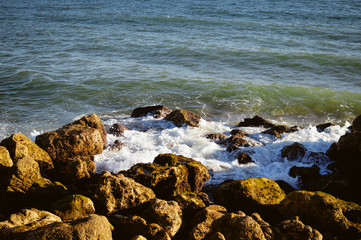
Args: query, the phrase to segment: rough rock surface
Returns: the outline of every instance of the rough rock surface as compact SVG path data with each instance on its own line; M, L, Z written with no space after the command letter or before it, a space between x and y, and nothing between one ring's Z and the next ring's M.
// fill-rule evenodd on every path
M149 115L147 114L151 114L154 118L163 118L167 115L173 111L167 107L163 105L155 105L157 106L153 106L141 107L134 109L131 115L131 117L135 117L133 118L139 117L143 117Z
M279 210L285 217L292 218L298 215L303 222L323 232L331 233L349 239L361 238L361 207L355 203L343 201L344 200L337 199L331 195L321 192L313 192L301 190L292 192L280 203Z
M297 240L322 240L323 238L322 234L318 231L309 226L304 224L299 220L285 220L277 225L277 235L276 239L279 240L290 240L288 239Z
M169 154L160 154L154 159L153 163L137 164L123 174L134 179L138 182L153 189L158 198L170 199L184 192L199 192L202 188L204 184L209 178L209 173L207 168L199 162L193 159L179 155Z
M124 126L119 123L115 123L115 125L114 123L107 132L109 134L111 134L118 137L122 135L126 129L127 131L128 129L128 128Z
M51 204L52 212L53 212L60 217L63 221L68 220L73 220L87 216L95 213L95 210L93 202L87 197L81 195L75 194L74 195L70 195L60 199L58 201L54 202Z
M74 157L76 158L69 159L63 164L61 168L58 169L59 173L63 175L63 179L68 182L75 182L82 179L88 179L95 174L96 170L96 165L94 161L89 157L84 157L82 158L78 157Z
M13 164L13 162L8 151L4 146L0 146L0 166L7 167L11 167Z
M41 148L24 135L19 133L16 133L5 139L0 143L0 145L5 146L8 150L13 161L16 162L20 158L25 156L29 156L35 160L39 165L42 170L47 170L53 168L53 162L48 153Z
M272 123L259 116L256 115L255 117L251 118L245 118L243 122L241 122L236 126L241 127L264 127L268 128L273 127L276 125Z
M307 150L302 144L296 142L292 144L284 147L281 151L282 158L286 158L290 161L294 161L302 158L306 154Z
M184 123L185 124L188 126L197 127L199 126L199 122L201 118L200 116L192 112L185 110L174 110L163 119L170 121L171 121L178 127L182 127Z
M297 126L291 127L287 125L276 125L267 130L262 132L262 133L267 134L273 135L277 138L280 138L282 133L289 133L294 132L298 130L298 128Z
M243 210L241 211L246 211L249 213L260 210L263 208L267 208L280 203L284 199L286 195L276 182L273 180L265 178L250 178L242 180L233 180L227 181L221 184L214 192L215 203L225 206L228 209L234 211Z
M253 159L246 153L242 152L238 154L237 157L238 162L241 166L241 164L245 164L249 163L254 162Z
M144 186L130 178L126 177L122 174L114 175L108 172L103 172L97 187L95 191L95 195L94 197L100 209L106 212L110 213L115 211L122 210L130 208L135 207L156 197L154 193L150 188Z

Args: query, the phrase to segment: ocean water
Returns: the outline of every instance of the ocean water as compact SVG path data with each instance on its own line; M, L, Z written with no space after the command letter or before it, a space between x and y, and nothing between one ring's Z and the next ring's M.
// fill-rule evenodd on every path
M20 132L33 139L39 133L55 129L88 113L95 113L101 117L107 128L117 121L131 128L120 139L128 146L120 151L107 151L96 157L98 171L107 170L114 172L125 169L138 162L150 162L158 153L171 152L192 157L202 162L214 172L211 182L230 178L242 178L252 176L266 176L295 183L287 174L289 167L296 165L313 165L312 161L307 157L291 163L281 157L279 151L283 146L296 141L303 143L310 151L323 152L346 131L353 119L361 113L361 2L357 0L321 0L317 1L275 0L237 1L191 0L177 1L169 0L101 1L69 0L61 1L41 0L37 1L1 0L0 5L0 140L15 132ZM239 166L235 161L235 153L230 154L221 146L204 138L205 134L212 132L228 133L239 121L257 114L275 122L306 127L300 133L284 134L280 140L259 133L264 129L244 129L251 132L251 137L262 145L248 149L255 160L254 164ZM183 108L200 114L204 120L199 128L176 128L167 122L149 117L138 119L128 118L135 107L162 104L174 109ZM316 131L315 125L330 121L336 124L321 134ZM326 162L317 162L326 173ZM108 141L115 141L114 136L108 135Z

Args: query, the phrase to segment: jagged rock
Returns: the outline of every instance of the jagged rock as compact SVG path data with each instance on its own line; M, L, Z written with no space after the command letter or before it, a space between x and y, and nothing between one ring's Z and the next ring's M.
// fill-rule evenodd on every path
M93 202L87 197L77 194L73 194L75 195L70 195L60 199L59 200L52 203L51 206L52 210L56 215L60 216L63 221L68 220L74 220L80 218L82 218L95 213L95 210Z
M120 215L112 215L109 219L111 223L114 227L114 239L129 239L133 238L138 235L141 235L150 240L170 240L170 237L165 231L162 227L155 223L149 223L143 218L139 216L133 215L126 216Z
M196 212L196 211L206 207L206 205L203 200L201 195L200 197L198 193L190 192L183 192L174 199L179 205L183 213L191 213L188 215L191 215Z
M352 125L352 131L355 132L361 131L361 115L360 115L354 119Z
M85 158L87 159L92 156L97 154L102 153L106 140L106 132L103 124L96 114L92 114L84 117L72 123L66 125L55 131L44 133L36 137L36 143L47 152L48 152L54 162L55 166L61 165L69 159L79 158L81 159Z
M273 240L275 236L274 230L272 226L261 218L261 216L257 213L252 213L251 216L260 226L266 239L269 240Z
M205 236L211 231L213 222L217 219L221 218L223 216L227 213L227 211L223 206L215 205L209 205L209 206L203 209L196 214L192 222L193 227L188 238L194 240L199 240L204 239Z
M327 128L331 126L335 126L334 125L333 123L323 123L325 124L320 124L316 126L316 128L318 132L322 132Z
M5 139L0 143L0 145L5 146L8 150L13 161L16 162L19 158L23 158L25 156L29 156L35 160L39 165L42 170L48 170L53 168L53 162L48 153L42 149L28 138L24 134L16 133Z
M149 221L155 223L159 224L167 233L172 238L178 231L182 223L182 213L181 209L176 201L167 201L159 199L154 199L147 203L147 207L144 214Z
M128 128L124 126L119 123L114 123L116 124L113 124L111 128L106 132L109 134L111 134L115 136L120 137L126 129L127 131L128 129Z
M279 204L279 210L285 217L290 218L295 216L299 216L305 224L311 225L312 227L316 228L322 232L330 233L345 239L357 239L361 237L361 207L355 203L343 201L342 199L337 199L333 196L322 192L313 192L301 190L292 192Z
M6 240L15 239L24 239L30 231L37 229L43 226L49 225L49 224L57 222L61 222L61 218L49 212L35 209L24 209L18 213L12 214L9 219L0 223L0 239Z
M89 157L84 157L82 158L78 157L74 157L76 158L68 159L61 167L60 166L58 171L60 174L58 178L64 179L64 181L69 182L75 182L82 179L88 179L92 177L95 174L96 170L96 165L94 161Z
M95 195L94 197L98 204L100 209L104 211L109 213L138 206L139 205L152 199L156 197L154 193L150 188L144 186L130 178L126 177L122 174L114 175L108 172L103 172L97 187L95 191Z
M201 118L200 116L192 112L185 110L175 110L170 113L164 118L166 120L171 121L178 127L182 127L184 123L185 124L188 126L197 127L199 126L199 122Z
M240 165L249 163L254 162L253 159L246 153L242 152L238 154L237 157L238 162Z
M227 152L231 152L238 149L240 147L247 147L251 146L247 140L243 138L239 137L231 136L229 139L229 143L226 150Z
M291 127L287 125L276 125L267 130L262 132L262 133L267 134L273 135L277 138L280 138L282 133L290 133L294 132L298 130L298 128L297 126Z
M153 106L141 107L134 109L131 115L131 117L135 117L133 118L139 117L143 117L149 115L147 114L151 114L154 118L162 118L166 116L173 111L167 107L163 105L155 105L157 106Z
M115 140L114 143L109 145L108 147L110 150L114 150L119 151L125 146L125 144L118 140Z
M208 139L215 140L221 140L227 137L226 136L225 134L217 134L213 133L215 134L210 134L206 135L207 140Z
M152 164L148 163L137 164L123 174L134 179L138 182L153 189L158 198L170 199L184 192L199 192L202 188L204 184L209 178L209 173L207 168L199 162L193 159L179 155L169 154L159 154L154 160Z
M300 167L294 166L290 169L289 174L292 177L299 177L299 183L298 187L303 188L301 189L314 190L321 189L322 186L320 185L322 176L320 173L320 168L316 165L311 166L313 167Z
M245 118L243 122L241 122L236 126L241 127L264 127L268 128L273 127L276 125L266 120L261 117L256 115L255 117L251 118Z
M213 222L212 227L212 231L207 234L205 239L214 238L212 235L220 233L224 236L225 239L242 239L257 240L267 240L263 232L261 227L252 217L248 216L241 212L237 213L228 213Z
M0 166L7 167L11 167L13 164L13 162L8 151L4 146L0 146Z
M281 154L282 158L286 158L290 161L292 161L300 159L306 154L307 150L302 144L296 142L292 144L284 147L281 151Z
M304 224L299 220L295 219L297 220L286 220L278 224L277 235L276 239L279 240L286 240L290 239L295 240L322 240L323 238L322 234L318 231L309 226Z
M235 129L231 130L230 134L233 136L240 137L242 138L246 136L249 136L249 132L248 134L247 132L240 129Z
M75 220L71 222L65 222L55 223L37 229L28 233L25 240L42 240L59 239L59 235L62 239L66 240L81 239L87 239L108 240L112 240L112 232L113 226L109 222L105 216L95 215L97 214L93 214L85 218Z
M214 195L215 203L225 206L228 210L235 211L241 210L250 213L257 211L266 210L270 209L275 205L279 204L286 196L282 189L278 185L275 181L270 179L264 178L249 178L242 180L233 180L227 181L223 183L214 191Z

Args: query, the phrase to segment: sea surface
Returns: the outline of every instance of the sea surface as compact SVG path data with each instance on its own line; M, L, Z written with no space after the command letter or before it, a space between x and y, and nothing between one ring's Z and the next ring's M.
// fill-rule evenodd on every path
M119 139L128 146L119 151L107 150L96 158L99 172L105 170L115 172L126 169L138 162L151 162L157 154L170 152L195 158L205 164L214 173L211 182L219 182L225 179L261 176L284 180L296 186L296 180L288 177L288 169L293 166L310 166L316 162L326 174L328 159L315 160L310 158L311 152L325 152L331 144L346 132L353 119L361 113L361 0L257 0L253 1L239 0L184 0L180 1L166 0L123 1L69 0L62 1L40 0L34 1L12 0L0 0L0 140L16 132L21 132L33 140L38 133L54 130L86 114L95 113L101 118L108 129L113 123L122 123L130 129L121 137L108 136L109 142ZM236 154L226 152L225 147L204 138L206 134L214 132L228 134L242 119L258 115L280 124L299 125L304 127L300 132L283 135L280 140L260 133L265 129L255 128L245 129L259 146L239 150L249 152L256 162L245 165L237 165ZM180 108L192 111L203 117L200 128L177 128L165 120L148 117L133 119L129 117L135 107L163 104L173 109ZM296 141L304 144L310 152L303 158L293 163L279 156L281 148ZM321 133L316 130L315 125L332 121L334 126Z

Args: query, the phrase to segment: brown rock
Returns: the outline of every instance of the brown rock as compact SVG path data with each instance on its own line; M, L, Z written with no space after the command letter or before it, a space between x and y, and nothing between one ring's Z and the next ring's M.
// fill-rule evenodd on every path
M325 124L320 124L316 126L316 128L318 132L322 132L327 128L331 126L335 126L334 125L333 123L323 123Z
M124 126L119 123L114 123L116 124L113 124L111 128L106 132L109 134L111 134L115 136L120 137L125 130L128 130L128 128Z
M82 179L88 179L92 177L95 174L96 170L96 165L94 161L90 158L84 158L76 157L72 159L68 159L58 170L61 174L58 178L64 179L67 182L75 182Z
M359 116L355 118L352 124L352 131L355 132L361 131L361 115L359 115Z
M185 110L174 110L163 119L170 121L171 121L178 127L182 127L184 123L185 124L188 126L194 127L198 127L199 126L199 122L201 118L200 116L192 112Z
M109 213L130 208L135 207L156 197L151 189L144 186L136 182L132 179L124 176L123 174L113 175L108 172L103 172L99 183L95 191L95 195L94 197L98 204L100 209Z
M322 240L323 238L322 234L315 229L309 226L304 224L299 220L286 220L278 224L278 228L276 240L286 240L290 239L297 240L306 240L304 239L312 240Z
M238 162L240 165L249 163L254 162L253 159L246 153L242 152L238 154L237 157Z
M249 132L248 134L247 132L240 129L235 129L231 130L230 134L233 136L240 137L242 138L246 136L249 136Z
M3 140L0 145L5 146L8 150L12 159L13 159L15 163L18 159L23 157L27 155L34 159L39 165L42 170L46 170L54 168L52 160L47 152L46 152L28 138L24 135L19 133L15 133L8 138Z
M119 151L125 147L125 144L118 140L115 140L113 144L111 144L108 146L110 150L112 150L115 151L113 150Z
M221 140L227 137L226 136L225 134L210 134L206 135L207 140L208 139L215 140Z
M13 164L13 162L8 151L4 146L0 146L0 166L7 167L11 167Z
M280 138L281 136L281 134L294 132L298 130L298 128L297 126L291 127L287 125L276 125L267 130L262 132L262 133L267 134L273 135L277 138Z
M313 167L300 167L294 166L290 169L289 174L292 177L299 177L299 183L298 187L303 188L301 189L314 190L320 189L323 187L319 185L323 182L322 180L322 176L320 173L320 168L316 165L311 166Z
M239 127L267 127L265 128L273 127L276 125L266 120L261 117L257 116L256 116L252 118L245 118L244 121L239 123L238 126Z
M63 221L68 220L74 220L79 218L83 218L91 214L95 214L95 210L93 202L87 197L81 195L75 194L74 195L70 195L60 199L57 201L52 203L51 205L52 213L53 211L56 215L60 216Z
M139 117L143 117L148 115L149 114L153 115L154 118L163 118L167 115L173 111L167 107L163 105L156 105L158 106L153 106L141 107L134 109L131 115L131 117L135 117L133 118Z
M282 158L286 158L290 161L292 161L300 159L306 154L307 150L302 144L296 142L292 144L284 147L281 151Z

